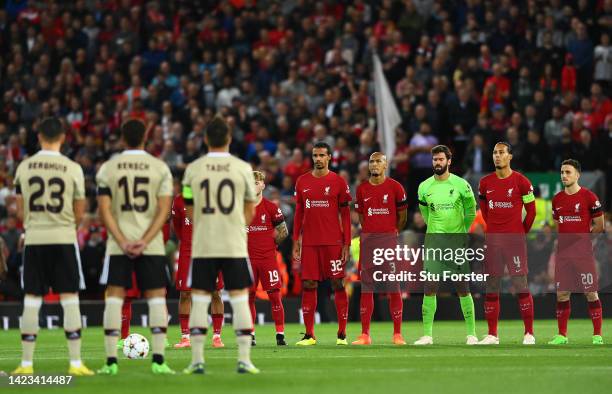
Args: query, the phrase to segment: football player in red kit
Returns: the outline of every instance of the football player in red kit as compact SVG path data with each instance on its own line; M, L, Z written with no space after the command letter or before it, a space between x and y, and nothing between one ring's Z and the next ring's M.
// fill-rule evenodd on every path
M581 171L580 163L572 158L562 162L561 169L561 180L565 189L556 194L552 200L553 216L557 222L559 235L557 242L557 247L555 265L555 280L557 287L557 304L556 313L558 324L558 333L548 344L561 345L568 343L567 332L567 326L570 314L570 297L572 292L583 292L587 299L589 312L593 325L593 334L592 343L596 345L604 344L601 334L602 320L602 307L598 295L598 278L591 240L591 234L604 232L605 223L602 206L597 196L590 190L578 184Z
M265 187L265 177L262 172L254 171L255 189L257 196L256 209L253 221L247 226L248 236L248 250L253 276L253 285L249 293L249 302L254 326L256 321L255 298L258 284L261 282L263 289L267 292L271 305L273 319L275 323L277 345L282 346L286 345L284 334L284 310L281 298L282 283L276 259L276 245L280 244L288 235L287 227L281 210L272 202L264 198L262 194ZM252 338L252 346L256 345L255 338L255 331L253 327Z
M512 279L513 287L517 290L520 313L524 323L524 332L523 345L535 345L535 338L533 334L533 322L534 318L533 299L528 288L527 277L528 272L525 234L529 232L535 218L535 199L530 181L523 175L511 169L512 151L511 145L505 142L499 142L494 147L493 156L495 172L484 177L480 180L479 190L480 208L487 225L486 237L487 247L485 254L485 268L487 275L485 306L485 317L488 323L488 334L478 343L484 345L499 344L497 329L499 314L499 296L501 280L505 267ZM523 206L527 215L522 219Z
M179 241L179 251L178 268L176 274L176 289L180 292L179 305L179 319L181 331L181 338L180 342L174 345L174 348L185 348L190 347L189 328L189 316L191 308L191 290L187 285L187 281L191 258L192 234L192 226L185 214L185 204L182 196L179 192L174 199L172 210L172 215L173 227ZM216 291L212 293L211 312L214 332L212 346L218 348L224 347L221 337L221 331L224 319L224 305L220 295L220 290L224 287L222 274L219 273L216 286Z
M344 287L345 265L348 257L351 239L350 206L351 197L349 187L344 179L328 168L331 157L331 147L324 142L316 142L312 150L312 157L314 164L314 170L299 177L295 186L296 206L293 230L293 260L301 262L301 278L303 283L302 310L306 332L302 340L295 344L301 346L315 345L314 324L317 301L317 289L319 281L330 279L334 295L338 321L337 345L348 345L346 338L346 329L348 313L348 297Z
M368 290L363 284L367 280L372 281L371 273L364 272L364 258L368 258L365 250L367 241L362 241L369 235L385 234L390 241L393 237L393 242L389 247L394 249L397 244L396 236L406 224L407 218L407 204L405 190L399 182L385 176L385 172L387 168L387 157L380 152L373 152L369 159L369 165L370 177L359 185L356 192L356 199L355 208L359 215L362 231L361 255L360 259L362 288L360 303L360 311L362 327L362 334L351 344L356 345L368 345L372 343L370 335L370 324L374 306L373 292ZM394 327L392 342L397 345L406 345L401 333L403 309L403 302L399 288L397 292L389 292L389 305Z

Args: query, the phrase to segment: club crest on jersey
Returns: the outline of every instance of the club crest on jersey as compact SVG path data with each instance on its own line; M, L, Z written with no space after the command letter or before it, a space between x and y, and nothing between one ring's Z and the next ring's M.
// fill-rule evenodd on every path
M388 203L388 194L384 194L383 197L383 203L386 204Z
M266 219L266 214L262 214L261 217L262 224L264 224Z
M450 189L449 194L450 197L452 197L454 192L454 189Z
M578 204L575 204L575 211L577 214L580 210L580 203L576 203Z
M330 190L330 186L326 186L328 187L325 187L324 192L325 195L329 195Z
M513 189L514 188L509 188L507 194L508 197L512 197Z

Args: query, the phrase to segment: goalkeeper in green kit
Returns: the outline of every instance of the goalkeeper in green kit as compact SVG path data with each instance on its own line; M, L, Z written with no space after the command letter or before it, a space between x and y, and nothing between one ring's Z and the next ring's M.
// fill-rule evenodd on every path
M434 175L421 183L418 189L418 197L419 207L427 227L423 260L423 269L428 275L428 280L424 284L424 293L422 311L424 334L414 345L433 345L433 324L437 302L436 296L440 280L446 271L448 277L452 274L470 274L469 263L457 255L452 259L439 252L451 250L456 252L467 247L467 233L475 217L476 202L471 187L466 180L449 172L452 156L450 149L442 144L431 149ZM475 332L474 304L469 289L469 281L458 281L453 283L459 297L467 331L467 345L475 345L478 341Z

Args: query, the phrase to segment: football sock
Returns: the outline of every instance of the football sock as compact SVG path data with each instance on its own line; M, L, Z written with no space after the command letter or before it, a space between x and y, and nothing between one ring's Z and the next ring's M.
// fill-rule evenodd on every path
M80 364L81 356L81 316L79 306L79 300L78 296L74 296L70 297L64 297L59 301L63 309L64 319L64 324L63 324L68 346L69 357L71 364Z
M422 311L422 316L423 324L424 336L432 336L434 319L437 306L437 299L436 295L429 296L425 294L423 298Z
M119 339L119 332L121 324L121 311L123 302L123 298L110 296L106 298L103 318L103 322L105 337L105 347L107 358L117 358L117 343Z
M188 337L189 335L189 323L190 315L188 314L179 314L179 318L181 333L183 337Z
M534 309L532 296L530 292L525 292L523 293L519 293L518 297L518 301L520 309L520 313L524 323L524 330L525 334L533 334Z
M465 322L467 335L476 336L475 327L475 320L474 305L472 297L470 293L468 296L459 297L461 307Z
M39 313L42 303L42 297L27 295L24 298L24 305L21 325L22 353L22 361L21 365L25 367L33 365L33 358L37 334L39 330Z
M252 321L250 313L248 295L244 294L245 295L234 296L230 296L230 302L232 306L233 314L233 327L235 331L238 347L238 361L251 364L250 356L251 346L251 337Z
M270 298L272 317L275 323L275 328L277 333L281 333L284 332L284 321L285 317L284 312L284 308L281 299L281 293L279 289L268 291L269 300Z
M568 322L571 312L571 307L570 300L565 301L558 301L556 307L556 315L558 326L558 333L563 336L567 336L567 330Z
M339 338L346 338L346 330L348 315L348 296L344 287L338 290L335 290L334 299L336 307L338 323L338 330L337 334Z
M124 300L121 312L121 338L124 339L129 335L130 329L130 324L132 316L132 299L127 297Z
M593 335L601 335L602 319L603 321L602 314L602 308L601 301L598 299L594 301L588 302L588 307L590 316L592 320L593 326Z
M214 335L220 335L221 333L222 328L224 320L224 315L222 314L212 314L213 332Z
M485 317L487 321L488 325L488 334L497 337L497 330L499 315L500 304L499 303L499 294L495 293L486 294L484 306L485 310Z
M252 320L253 330L254 332L254 327L256 323L256 316L255 297L256 297L255 292L249 292L249 294L248 298L250 311Z
M304 288L302 294L302 308L303 318L307 335L314 337L314 326L315 314L317 306L317 288Z
M374 306L373 293L362 292L360 299L360 314L362 329L362 333L369 335L370 333L370 324Z
M164 297L155 297L148 299L149 315L149 324L151 328L152 338L152 349L155 363L163 364L163 358L165 351L165 343L168 323L166 301ZM161 358L155 357L158 354Z
M403 302L401 294L402 293L396 292L389 294L389 306L390 312L393 322L394 334L400 334L401 332L402 321L403 313Z
M192 294L192 306L189 321L191 346L192 352L192 365L200 363L204 363L204 347L208 326L208 308L211 301L211 295L196 294Z

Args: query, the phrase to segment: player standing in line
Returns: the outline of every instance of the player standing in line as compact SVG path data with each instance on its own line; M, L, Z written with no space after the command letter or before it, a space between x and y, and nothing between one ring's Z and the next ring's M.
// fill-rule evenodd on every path
M421 183L418 189L418 197L419 207L427 227L425 242L425 248L450 247L456 250L467 247L467 234L476 215L475 211L476 203L471 186L467 181L449 171L452 160L452 154L449 148L443 145L438 145L431 149L434 175ZM424 285L424 294L422 308L423 329L425 334L413 344L417 345L433 345L433 325L437 304L437 292L439 288L439 281L426 281ZM475 345L478 341L475 331L475 323L474 304L469 288L469 282L459 281L454 283L459 299L466 326L467 336L466 344ZM423 268L427 273L441 275L445 272L461 274L470 274L470 268L469 263L458 264L454 261L442 261L429 257L423 259Z
M345 265L348 258L351 239L350 206L351 197L349 188L345 180L328 168L331 157L331 147L323 142L316 142L311 153L314 164L314 171L302 175L297 179L295 188L296 208L294 219L292 253L294 260L301 261L301 278L303 282L302 309L306 332L302 340L295 344L301 346L315 345L314 321L317 304L317 289L319 281L330 279L333 291L338 320L337 345L348 345L346 338L346 329L348 313L348 297L344 287Z
M597 289L597 271L591 241L591 233L596 234L604 232L605 222L601 203L596 195L590 190L577 184L581 173L581 166L579 162L570 158L562 162L561 169L561 180L565 189L556 194L552 200L553 216L557 222L559 234L555 267L555 281L557 285L557 304L556 313L559 332L548 344L561 345L568 343L567 332L567 326L571 310L570 303L571 292L583 292L587 298L589 311L593 326L593 333L592 344L597 345L603 345L603 339L601 335L602 319L602 308Z
M191 290L187 284L188 275L191 262L192 240L192 225L185 213L186 211L183 196L180 194L175 196L172 208L172 217L173 227L180 244L179 249L178 268L176 274L176 289L180 292L179 305L179 320L181 332L181 338L180 342L174 345L174 348L185 348L191 346L189 332L189 318L191 306ZM212 294L211 311L213 326L213 335L212 346L216 348L222 348L224 345L221 339L221 331L224 319L224 305L219 292L223 289L223 278L220 272L216 284L216 289Z
M107 362L97 373L112 375L118 374L117 345L121 323L121 311L126 289L132 286L134 270L138 287L143 293L148 302L152 342L153 361L151 369L154 374L175 374L164 361L167 325L166 287L169 282L169 274L167 269L162 230L170 212L172 197L172 178L168 165L144 151L145 125L141 120L132 119L125 122L121 128L123 141L127 149L103 164L97 175L99 213L109 233L105 262L100 282L107 285L104 315L105 345Z
M280 244L288 235L287 227L281 210L272 202L264 198L262 194L265 187L265 177L262 172L254 171L255 189L257 195L255 216L251 224L247 226L248 234L248 248L253 274L253 285L250 290L249 297L249 302L254 328L256 320L255 298L258 284L261 280L263 289L267 292L271 305L272 314L276 330L276 341L278 346L286 345L284 333L284 309L281 299L281 291L282 285L276 257L276 245ZM255 330L253 327L252 338L252 345L255 346Z
M499 316L499 296L501 280L506 267L511 278L513 286L517 289L520 313L524 323L524 332L523 345L535 345L533 331L534 309L532 296L529 290L527 279L528 269L525 236L530 230L535 218L535 198L533 194L533 186L525 176L511 169L512 151L511 145L505 142L499 142L494 147L493 156L495 172L482 178L479 187L480 208L487 226L486 236L485 271L489 275L487 279L485 305L485 317L488 323L488 334L478 343L484 345L499 344L497 329ZM527 215L522 219L523 206Z
M256 197L253 174L249 164L229 154L231 138L230 130L223 118L215 116L206 128L205 141L209 149L209 153L190 164L186 169L183 181L183 196L187 210L187 217L193 224L193 245L191 266L187 284L192 290L192 305L189 324L192 347L192 362L183 372L187 374L204 374L204 343L208 325L208 309L219 272L223 273L225 287L229 292L233 313L233 326L235 330L238 347L238 373L260 373L250 360L252 321L248 303L248 291L252 283L252 273L248 256L246 226L251 223L254 214Z
M397 235L405 226L407 219L407 203L405 190L400 183L386 176L387 162L386 156L380 152L375 152L370 155L369 162L370 178L359 185L356 192L355 209L358 213L362 228L360 265L362 288L360 302L360 310L362 329L362 334L351 344L356 345L368 345L372 343L370 335L370 324L374 306L373 292L364 290L365 281L371 281L372 273L364 270L364 259L368 258L365 252L368 235L375 235L380 234L393 241L389 246L394 249L397 244ZM403 312L403 303L400 290L394 292L389 292L389 306L394 328L392 342L396 345L405 345L406 343L402 336L401 331Z
M85 188L83 172L81 166L59 153L66 134L61 123L57 118L45 118L39 125L38 139L42 150L21 163L17 169L15 177L17 212L25 227L25 245L23 253L22 284L25 293L23 314L21 322L22 358L21 365L14 370L12 374L33 374L33 359L35 343L39 329L39 313L42 303L42 298L48 291L50 286L59 295L64 314L64 329L68 345L70 363L68 374L78 376L87 376L95 374L81 362L81 318L78 291L85 288L77 242L76 228L83 216L85 209Z

